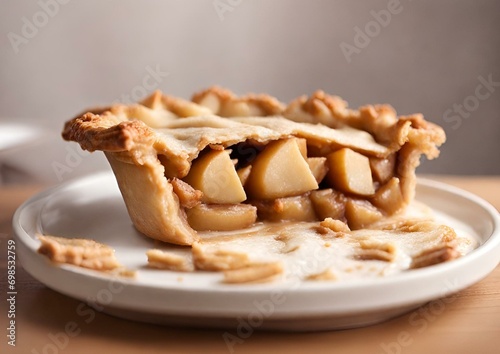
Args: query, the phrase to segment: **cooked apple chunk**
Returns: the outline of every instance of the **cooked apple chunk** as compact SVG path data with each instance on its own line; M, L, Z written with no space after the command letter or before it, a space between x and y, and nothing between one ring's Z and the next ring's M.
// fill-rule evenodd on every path
M348 221L348 225L352 230L356 230L361 229L379 220L383 217L382 213L369 202L365 200L357 200L349 199L346 203L345 210L345 214Z
M258 208L258 215L260 219L272 221L279 221L283 220L290 221L315 221L317 220L313 205L308 195L297 196L277 199L273 201L257 201L253 203Z
M253 224L257 218L257 208L248 204L215 204L213 205L201 204L190 209L186 210L188 223L194 229L198 231L227 231L243 229Z
M310 197L316 214L320 220L324 220L325 218L342 219L344 218L345 210L346 197L342 194L338 192L331 189L324 189L324 190L311 191Z
M202 201L206 203L223 204L236 204L246 200L246 195L239 177L236 171L228 150L211 150L194 161L188 175L184 179L185 182L203 193Z
M327 163L327 159L324 157L314 157L310 158L307 158L306 160L313 175L318 183L319 185L326 175L328 171Z
M301 153L305 160L306 158L307 160L307 143L306 139L300 138L295 138L296 141L298 146Z
M385 184L379 188L371 200L374 205L380 209L384 211L390 215L396 213L406 205L401 192L400 183L399 178L393 177Z
M396 154L391 154L385 159L373 157L369 159L371 169L373 177L375 180L381 183L386 183L394 174L396 159Z
M249 166L243 167L237 170L237 174L239 178L242 185L245 186L246 182L247 181L251 171L252 166L251 165L247 165Z
M318 184L301 152L297 139L292 138L284 140L274 141L268 144L265 148L256 158L253 163L252 168L246 184L247 193L254 199L273 199L304 194L304 193L318 188Z
M369 160L367 157L348 148L343 148L332 153L327 156L328 168L329 169L328 176L330 183L337 189L344 192L365 196L374 194L374 189Z

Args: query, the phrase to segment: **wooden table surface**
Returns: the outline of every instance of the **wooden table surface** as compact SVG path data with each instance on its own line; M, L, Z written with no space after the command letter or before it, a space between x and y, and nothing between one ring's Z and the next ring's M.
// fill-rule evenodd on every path
M11 238L11 218L16 208L26 199L44 188L40 186L0 186L0 235L1 245L0 268L2 283L2 293L0 317L1 336L0 353L46 354L67 353L125 354L132 353L266 353L270 352L289 353L479 353L500 353L500 266L486 278L469 288L443 301L428 304L420 309L381 324L358 329L312 333L289 333L255 332L242 343L235 344L231 352L223 338L224 330L198 330L166 327L133 322L116 318L97 312L94 318L87 316L83 317L77 313L80 302L51 290L29 276L18 262L16 268L16 347L7 346L7 308L6 304L7 252L7 240ZM500 210L500 177L467 177L435 176L434 178L468 190L484 198ZM66 330L75 335L71 337L64 334Z

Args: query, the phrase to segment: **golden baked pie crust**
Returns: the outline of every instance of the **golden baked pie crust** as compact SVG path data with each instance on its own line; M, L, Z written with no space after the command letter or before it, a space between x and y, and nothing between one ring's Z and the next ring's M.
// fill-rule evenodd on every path
M419 114L398 117L393 108L387 105L365 106L357 110L349 109L344 101L319 90L310 97L300 97L286 106L273 97L266 95L250 95L239 97L224 89L214 87L194 95L193 102L165 95L157 91L140 104L124 105L120 104L86 113L67 122L63 132L64 139L78 142L83 149L90 151L99 150L105 152L115 175L132 221L138 230L151 238L182 245L191 245L199 239L199 235L187 222L184 203L175 180L185 177L189 172L192 163L205 148L221 149L228 148L247 141L257 146L264 146L270 142L291 137L304 138L309 146L322 156L343 148L348 148L372 159L385 159L396 154L395 169L392 184L396 184L401 194L400 207L388 213L399 212L414 199L416 181L415 170L423 153L429 160L438 156L438 148L446 139L441 127L427 121ZM351 211L364 206L353 199L349 205Z

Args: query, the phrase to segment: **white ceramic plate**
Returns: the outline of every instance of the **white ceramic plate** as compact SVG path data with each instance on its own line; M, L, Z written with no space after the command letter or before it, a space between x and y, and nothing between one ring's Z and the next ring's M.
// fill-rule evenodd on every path
M106 173L73 181L42 193L23 204L16 212L13 223L18 253L24 267L31 275L49 287L59 292L86 302L98 309L120 317L149 322L202 327L223 327L250 326L255 328L304 331L348 328L377 323L408 311L427 302L459 291L482 279L496 267L500 259L500 218L496 209L478 197L454 187L428 180L419 180L416 199L432 207L438 219L477 238L479 247L464 257L447 263L397 274L389 277L342 282L290 282L244 285L221 284L222 275L215 273L180 273L147 269L145 251L154 246L154 242L135 231L128 216L113 175ZM69 237L89 237L114 247L119 261L129 268L138 269L136 279L120 279L69 265L56 266L36 252L40 242L34 237L37 232Z

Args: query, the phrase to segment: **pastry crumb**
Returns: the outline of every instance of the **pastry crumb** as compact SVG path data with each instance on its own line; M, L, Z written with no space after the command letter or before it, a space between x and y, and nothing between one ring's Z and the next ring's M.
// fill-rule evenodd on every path
M118 268L122 268L122 266L115 257L114 249L107 245L89 239L77 238L68 238L46 235L36 235L41 242L38 253L43 254L55 263L63 263L70 264L81 267L101 271L105 271L114 270Z
M338 232L347 233L351 231L348 225L342 221L333 219L328 217L324 219L324 220L320 222L320 226L329 229L334 232L336 233Z
M137 274L137 271L135 270L130 269L122 267L121 268L117 268L113 270L109 271L110 274L122 277L131 278L136 278Z
M320 281L331 280L337 280L337 278L335 274L330 270L332 269L327 269L322 272L314 274L312 274L306 277L306 280Z
M164 269L168 270L177 271L189 272L194 270L194 267L192 263L187 257L176 254L172 252L156 249L151 249L146 252L148 259L148 267L153 268L160 269Z
M276 276L283 273L283 266L281 262L274 262L268 263L253 264L243 268L225 271L223 283L242 283L265 282L273 280Z
M219 249L217 250L208 250L203 247L201 243L197 242L192 245L193 262L196 269L202 270L217 271L232 270L247 267L250 263L249 256L245 253L241 253Z

